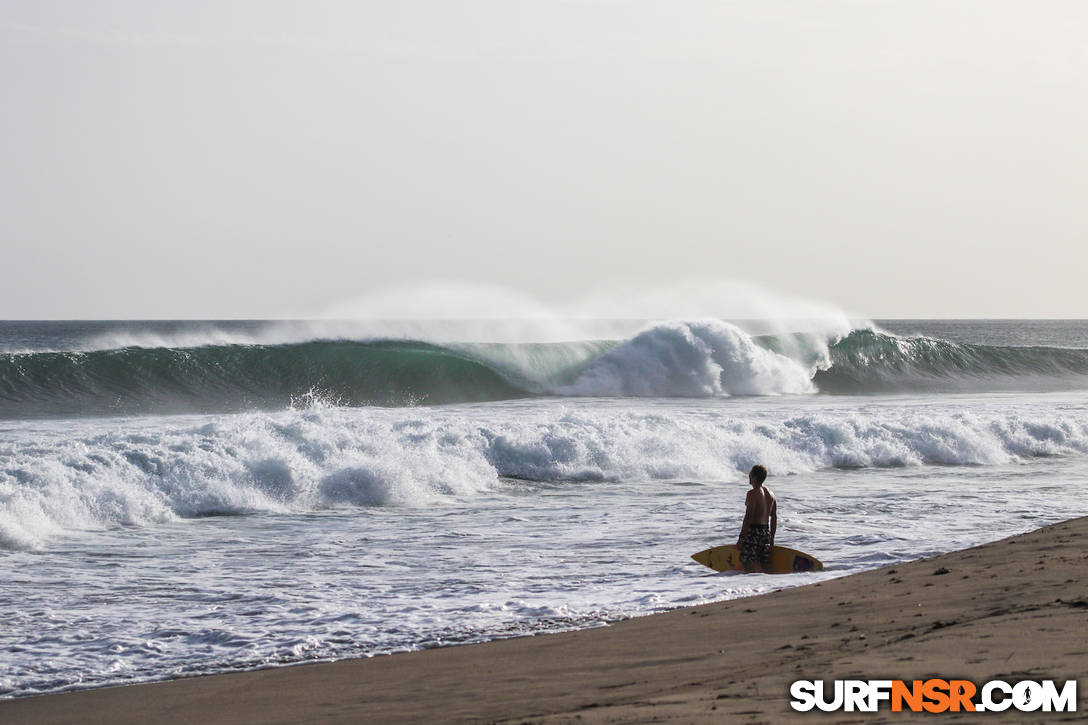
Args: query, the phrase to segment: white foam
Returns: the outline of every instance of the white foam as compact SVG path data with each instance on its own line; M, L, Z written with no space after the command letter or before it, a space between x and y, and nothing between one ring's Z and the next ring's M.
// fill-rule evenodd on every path
M0 545L1 609L7 613L0 635L0 697L378 653L587 626L671 607L741 596L967 546L1084 513L1088 480L1088 399L1082 394L941 399L748 398L681 400L540 400L417 409L312 409L233 416L24 422L6 426L0 446ZM691 552L734 539L743 511L746 469L755 461L768 465L780 504L780 542L818 555L830 567L823 573L775 577L713 575L687 558ZM966 505L947 506L950 495Z
M760 347L736 325L717 320L661 322L616 346L600 357L572 384L558 388L556 392L572 395L665 397L699 397L733 395L801 394L816 392L811 380L812 371L790 357Z
M534 403L529 415L519 403L486 408L412 409L317 409L227 416L196 425L191 418L141 422L139 434L106 422L84 421L46 432L10 433L0 452L0 546L9 549L36 548L51 538L73 530L153 525L183 517L260 512L301 512L346 506L427 507L488 492L503 477L548 481L715 480L761 461L779 475L833 468L877 468L934 465L996 465L1037 457L1088 454L1088 422L1081 413L1053 414L1030 410L974 412L934 405L865 411L831 408L800 414L782 408L660 413L626 407ZM84 426L73 436L71 425Z

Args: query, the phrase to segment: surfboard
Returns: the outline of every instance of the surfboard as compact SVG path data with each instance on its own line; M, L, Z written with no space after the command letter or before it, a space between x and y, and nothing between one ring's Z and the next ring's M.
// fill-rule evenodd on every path
M818 571L822 571L825 567L818 559L802 552L785 547L773 546L769 570L764 571L757 565L755 571L766 573L779 574ZM739 548L735 545L725 545L704 550L691 555L692 559L719 572L730 571L743 571L745 567L741 565Z

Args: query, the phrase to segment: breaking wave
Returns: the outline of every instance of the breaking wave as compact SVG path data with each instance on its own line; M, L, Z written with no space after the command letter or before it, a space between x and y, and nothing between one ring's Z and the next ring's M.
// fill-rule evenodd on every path
M1080 410L1029 410L968 413L951 408L856 412L834 410L792 415L663 414L614 409L538 410L527 418L517 404L488 412L326 408L223 416L210 422L196 418L150 418L136 431L104 421L83 421L79 427L29 424L8 431L0 445L0 549L35 549L51 538L71 531L160 524L190 517L314 511L342 507L425 506L482 495L527 481L566 486L588 481L636 482L651 480L722 482L762 461L779 476L822 469L1004 464L1035 457L1088 454L1088 423Z
M868 329L853 331L849 336L829 348L829 365L815 372L813 380L821 392L840 394L860 394L886 392L959 392L997 390L1080 389L1088 386L1088 350L1033 346L996 346L960 343L923 336L902 337Z
M622 397L710 397L714 396L1064 389L1088 388L1088 350L1044 347L1008 347L964 344L928 337L901 337L871 329L855 330L841 339L806 335L752 336L733 324L715 320L658 322L627 339L558 343L436 343L414 340L324 340L276 344L213 344L182 347L135 347L82 351L12 352L0 354L0 418L17 418L242 411L280 409L318 399L344 406L391 406L478 402L546 395Z

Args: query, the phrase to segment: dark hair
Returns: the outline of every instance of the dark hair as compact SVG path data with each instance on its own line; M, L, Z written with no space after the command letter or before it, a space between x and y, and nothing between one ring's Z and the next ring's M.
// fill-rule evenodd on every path
M766 480L768 473L766 468L762 465L757 464L752 467L750 474L754 474L757 483L762 484Z

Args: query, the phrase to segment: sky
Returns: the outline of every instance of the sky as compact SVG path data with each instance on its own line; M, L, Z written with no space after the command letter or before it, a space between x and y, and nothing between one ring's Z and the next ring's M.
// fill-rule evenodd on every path
M740 281L767 291L819 301L868 317L1088 317L1088 2L910 1L478 0L299 1L0 1L0 319L316 317L378 292L431 283L512 290L548 306L596 294L612 285L651 292L697 277Z

